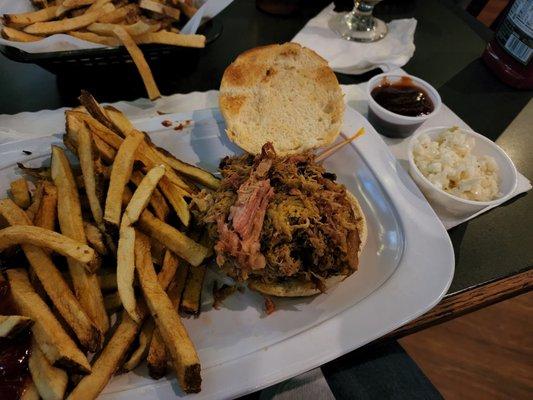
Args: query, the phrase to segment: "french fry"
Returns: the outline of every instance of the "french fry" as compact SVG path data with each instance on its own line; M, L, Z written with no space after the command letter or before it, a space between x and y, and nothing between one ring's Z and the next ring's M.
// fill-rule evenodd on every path
M172 184L177 186L176 190L182 195L188 195L192 192L191 188L184 180L177 176L168 163L166 158L153 144L148 136L144 133L137 131L120 111L108 107L106 110L107 117L101 115L97 112L93 115L96 119L101 118L107 118L106 126L113 126L125 137L135 133L143 134L144 140L138 148L136 158L148 168L152 168L161 164L165 165L167 168L165 176ZM98 133L104 141L114 147L119 146L120 140L116 135L112 135L110 131L118 132L111 128L108 130L101 130Z
M142 290L147 304L170 354L177 377L181 387L187 393L195 393L200 391L201 384L200 365L197 353L180 319L169 298L159 283L151 260L149 239L142 235L137 235L135 248L136 266Z
M22 245L22 248L31 266L32 270L37 276L48 296L65 321L71 328L82 345L90 351L95 351L100 343L101 338L99 330L94 326L56 267L49 256L40 248L30 245ZM9 224L14 226L21 225L32 225L23 210L19 208L9 199L0 200L0 214Z
M180 310L185 313L197 316L199 315L201 306L201 297L206 270L205 264L197 267L188 267L189 271L186 283L183 290L180 306ZM201 237L200 243L210 250L212 247L209 241L207 234L200 235L200 232L194 232L192 238L196 239ZM207 256L211 256L211 250Z
M117 287L120 298L125 310L135 322L140 323L141 319L138 313L137 306L137 302L133 285L135 274L135 259L134 250L136 233L134 228L122 222L120 229L117 256Z
M107 384L113 375L118 369L125 356L127 351L135 339L140 326L130 318L128 314L124 312L122 318L107 344L92 365L92 372L88 375L83 377L67 398L67 400L94 400Z
M21 395L20 400L40 400L40 396L35 385L31 380L26 386L24 389L23 393Z
M220 184L220 180L210 173L200 168L184 162L179 160L167 151L158 147L157 149L165 158L166 163L178 172L207 187L211 189L217 189Z
M153 75L143 54L133 39L123 27L118 26L113 29L113 32L117 38L121 41L126 48L138 70L147 91L148 96L150 100L154 100L162 96L161 95L154 79Z
M121 134L119 127L115 125L113 121L109 119L105 111L89 92L82 90L79 99L81 104L85 107L87 111L95 120L101 124L106 128L117 134ZM102 128L97 125L98 129L103 129Z
M80 7L92 5L97 0L64 0L59 6L56 11L56 17L60 17L61 16L66 12Z
M95 2L88 7L86 11L87 13L94 12L100 10L106 5L112 1L110 0L96 0ZM114 10L114 9L115 8L111 9Z
M97 136L92 133L92 130L89 125L89 131L91 135L95 160L99 159L106 165L110 165L114 160L116 156L116 152L113 148L103 141Z
M93 12L88 12L80 16L71 18L65 18L57 21L37 22L24 28L25 33L39 35L48 35L72 31L86 27L97 20L100 16L112 11L115 7L111 4L106 4L100 9Z
M165 173L165 169L164 164L153 168L149 171L139 184L126 208L124 212L122 223L126 223L128 225L132 225L137 222L142 212L148 204L151 198L153 192L156 188L159 182Z
M149 32L135 37L136 42L140 44L163 44L177 46L199 48L204 48L206 39L204 35L194 34L186 34L176 33L163 30L156 32Z
M165 375L167 370L167 354L164 342L156 328L153 334L147 357L147 365L150 376L155 379L159 379ZM168 288L167 293L175 309L179 308L181 296L185 285L188 273L188 269L186 265L182 265L176 272L171 283ZM158 274L160 279L162 271ZM168 250L168 254L172 254Z
M192 18L194 15L198 10L197 8L189 4L184 1L177 0L173 0L172 2L177 5L180 9L188 18Z
M84 230L87 241L95 251L101 255L107 254L107 248L105 244L103 235L101 231L94 225L88 222L84 221L83 223L84 227Z
M180 16L180 10L163 4L159 2L151 0L140 0L139 4L139 8L148 10L177 20L179 20Z
M162 286L164 287L168 286L172 279L179 265L179 261L177 257L171 252L167 250L164 257L163 264L161 270L159 274L159 280ZM124 305L120 299L120 295L118 301L115 294L105 297L106 304L106 308L111 309L117 308L117 306ZM140 320L142 315L139 315L137 307L136 301L134 298L135 306L131 307L134 311L134 315ZM133 278L130 278L132 283L126 283L127 287L126 291L127 290L133 287ZM117 288L119 283L118 278L120 274L118 270L118 264L117 266ZM134 296L131 293L130 296ZM132 263L133 267L135 265ZM128 300L132 302L134 301Z
M65 137L68 137L70 141L74 144L74 153L77 154L78 138L78 132L81 126L84 121L84 117L88 115L86 111L84 110L68 109L70 110L65 111L65 134L62 141L65 141Z
M158 278L160 282L163 287L168 287L172 281L176 273L180 266L180 262L178 258L174 253L169 250L166 250L163 258L163 262L159 273Z
M119 110L112 106L103 106L104 112L107 119L111 121L120 131L124 137L128 136L135 128L126 116Z
M115 9L115 10L103 15L98 18L98 21L104 23L118 23L122 21L128 17L128 16L132 16L139 15L140 11L138 4L127 4L127 5Z
M56 17L60 17L65 13L74 9L93 4L96 0L75 0L71 1L65 0L59 6L56 11Z
M80 96L80 100L85 106L93 118L87 116L82 114L77 115L90 125L92 132L103 141L115 149L119 148L123 140L119 135L120 134L126 137L135 133L143 134L135 130L131 124L119 110L108 108L104 111L96 101L89 93L83 91ZM152 168L161 164L165 165L167 168L164 179L168 179L173 185L178 186L173 189L183 196L191 193L191 189L188 184L178 177L167 162L167 157L160 153L150 141L146 134L144 140L139 146L136 153L136 159L148 168Z
M168 164L164 156L157 151L149 142L149 138L145 135L145 140L139 147L137 157L147 168L152 168L157 165L162 164L167 167L164 180L168 180L172 185L176 186L175 191L182 196L189 196L194 190L184 180L180 178Z
M73 142L74 147L76 148L75 152L77 153L78 139L78 132L82 124L85 123L88 125L92 138L95 147L104 161L110 164L112 163L116 155L116 150L105 142L98 136L93 133L93 129L97 129L91 122L90 116L84 113L73 111L66 111L66 134L64 138L64 143L66 138Z
M92 370L84 354L78 349L73 341L66 333L49 308L33 289L24 270L18 269L10 269L6 271L10 286L13 299L21 312L35 321L34 325L32 328L33 335L43 353L51 364L55 366L62 366L73 368L82 373L87 373Z
M111 47L117 47L121 45L120 41L114 37L105 36L90 32L74 31L70 31L66 34L89 42L100 44Z
M85 28L90 32L100 35L105 36L111 36L114 34L113 31L117 26L121 26L132 36L137 36L146 33L151 32L154 27L143 20L139 20L133 24L127 25L121 25L106 23L101 23L99 22L93 23Z
M63 150L56 146L52 146L52 177L57 188L58 192L58 218L60 227L63 234L83 243L87 242L86 241L78 193L70 165ZM96 326L104 334L109 327L109 322L104 305L102 294L98 283L97 276L86 271L83 264L68 259L69 269L76 295L82 306Z
M149 373L150 377L154 379L159 379L166 375L167 371L167 365L168 361L165 344L159 332L156 327L153 333L147 357L147 366Z
M93 4L97 0L62 0L64 1L60 4L64 7L67 7L72 8L85 6Z
M122 318L107 344L92 365L93 370L90 374L84 377L72 391L67 400L90 400L95 399L104 388L114 374L118 369L141 327L134 321L129 316L126 312L122 312ZM143 300L139 305L139 313L142 319L146 318L148 311ZM159 283L165 291L170 282L162 282L158 277Z
M111 177L105 204L104 219L107 222L115 226L119 226L121 218L122 206L122 198L124 189L129 181L132 173L136 150L143 139L142 135L135 134L127 137L122 143L117 153L111 173Z
M30 328L33 324L33 320L27 317L18 315L10 315L8 316L0 315L0 338L12 338L25 331Z
M40 204L42 200L44 192L44 183L47 181L39 181L37 184L32 196L32 202L29 207L25 210L29 220L33 222L35 217L37 214L40 207Z
M81 113L67 112L66 117L67 122L66 131L70 138L75 142L76 150L80 163L85 190L93 218L97 225L99 230L104 234L107 245L113 252L117 249L110 236L106 232L100 198L103 197L101 181L103 178L99 168L104 168L100 158L93 151L93 143L99 150L100 155L106 153L105 147L108 147L110 152L106 157L113 159L116 152L106 144L96 137L92 137L86 122L78 118ZM98 233L93 231L93 238L97 241L93 244L101 249L100 255L106 253L105 246L102 248L103 242L97 238ZM85 234L87 234L87 226L84 225ZM104 148L100 149L103 144Z
M55 230L57 215L57 190L55 186L51 183L47 181L43 181L41 185L42 189L42 198L39 205L37 212L34 219L34 225L43 228L51 230Z
M103 211L96 190L96 182L94 166L93 144L90 132L86 124L82 123L79 127L77 134L78 143L77 152L81 167L85 190L93 218L100 229L104 231L104 226Z
M139 222L139 226L141 230L162 243L179 256L194 266L200 265L210 251L205 247L189 238L185 235L173 227L155 218L151 212L145 210L141 215Z
M162 192L175 211L177 215L183 224L187 227L190 221L190 213L188 205L185 200L183 196L178 189L165 177L159 181L159 186Z
M153 319L148 319L150 320L145 321L143 325L139 334L139 342L137 346L126 362L123 364L122 369L125 371L131 371L136 368L139 364L147 355L152 338L155 326Z
M187 314L198 315L200 311L201 301L201 296L206 270L205 266L201 265L201 266L190 268L186 285L184 289L180 306L180 309Z
M16 14L4 14L3 17L4 23L9 26L13 25L18 27L30 25L39 22L43 22L53 20L56 16L56 12L59 6L52 6L36 11L31 12Z
M164 221L167 217L169 213L169 208L166 201L161 192L158 188L155 188L150 199L149 204L156 217ZM134 170L131 177L131 182L138 187L144 176L139 170Z
M119 249L117 259L117 284L118 290L123 306L133 320L140 323L140 318L137 309L137 303L133 286L134 278L134 256L135 230L129 226L137 221L141 213L146 206L152 192L163 175L165 169L163 165L150 170L140 183L137 189L131 198L124 212L120 229Z
M20 207L24 209L28 208L31 203L31 199L29 190L28 183L24 178L20 178L10 183L11 196L12 196L14 202Z
M32 351L28 362L30 374L39 394L43 400L63 400L68 381L67 373L62 369L52 366L41 350L35 340L32 340Z
M91 116L81 115L79 117L85 122L89 125L91 133L95 139L98 138L116 151L119 149L123 141L121 137L112 130L108 128Z
M60 254L83 263L89 263L94 257L94 250L85 244L78 242L68 237L53 231L35 226L24 226L18 225L5 228L0 230L0 252L12 246L23 244L28 244L40 247L48 248Z
M95 148L97 149L102 160L111 165L113 161L116 156L116 152L113 148L103 141L98 137L93 135L92 137L94 142Z

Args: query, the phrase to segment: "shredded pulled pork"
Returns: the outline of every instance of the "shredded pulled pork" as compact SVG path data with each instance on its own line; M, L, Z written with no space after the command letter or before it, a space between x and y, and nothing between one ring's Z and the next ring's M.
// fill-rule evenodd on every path
M267 206L274 193L269 181L266 177L273 163L266 148L258 163L251 171L249 176L237 190L237 197L234 205L230 207L228 223L223 215L217 215L217 220L218 239L215 245L215 249L217 256L217 264L223 265L228 255L234 258L240 267L240 275L243 280L247 279L250 271L264 269L266 265L266 260L260 250L260 238Z
M279 282L289 277L315 282L340 273L349 274L357 269L360 241L357 229L357 218L354 214L344 186L335 182L336 176L325 171L324 167L314 162L314 154L308 153L286 157L277 157L271 144L266 144L260 156L245 155L238 157L225 157L219 165L223 177L220 188L215 192L202 191L193 198L193 212L199 223L206 226L210 235L214 239L217 263L226 273L238 281L244 281L250 276L261 278L265 282Z

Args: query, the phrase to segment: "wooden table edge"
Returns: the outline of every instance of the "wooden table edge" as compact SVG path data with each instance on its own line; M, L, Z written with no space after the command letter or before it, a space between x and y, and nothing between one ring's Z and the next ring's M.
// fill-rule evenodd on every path
M433 308L421 316L383 337L382 340L397 339L402 337L424 329L447 321L529 291L533 288L533 267L528 267L515 274L490 281L452 293L448 294Z

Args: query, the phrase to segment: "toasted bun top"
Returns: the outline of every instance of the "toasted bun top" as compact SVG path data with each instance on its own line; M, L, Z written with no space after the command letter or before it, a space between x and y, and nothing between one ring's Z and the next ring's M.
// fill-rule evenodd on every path
M259 154L263 145L269 141L273 143L277 154L282 155L297 153L331 143L338 135L342 125L344 109L343 95L336 77L326 61L314 52L295 43L284 43L255 48L242 53L225 71L221 82L219 102L221 111L226 121L228 138L249 153Z
M274 283L270 284L261 282L259 279L251 279L248 283L249 288L268 296L283 297L304 297L316 295L322 293L313 282L304 282L293 279L288 279L282 283ZM347 196L352 205L352 207L355 217L358 218L357 226L361 243L358 252L359 257L366 243L368 233L366 219L356 198L353 194L347 191ZM343 275L339 274L328 278L323 282L326 290L346 279L349 275Z

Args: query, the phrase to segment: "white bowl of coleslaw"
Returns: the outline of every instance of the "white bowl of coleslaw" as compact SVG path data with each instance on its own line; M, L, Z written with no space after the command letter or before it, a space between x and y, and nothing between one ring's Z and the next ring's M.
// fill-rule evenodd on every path
M502 202L511 197L517 186L517 171L512 161L500 147L489 139L475 132L456 127L440 127L428 128L416 133L410 140L408 148L409 173L431 204L440 211L457 216L465 216Z

